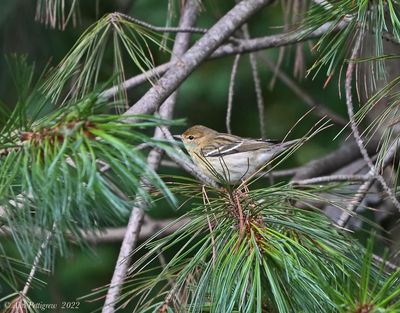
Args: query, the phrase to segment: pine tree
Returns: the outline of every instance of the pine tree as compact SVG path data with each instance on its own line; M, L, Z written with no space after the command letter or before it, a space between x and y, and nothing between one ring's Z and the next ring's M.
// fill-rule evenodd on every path
M0 298L4 312L40 312L29 292L45 281L58 266L57 259L66 259L72 254L71 245L93 254L92 242L102 237L102 231L125 225L120 252L110 284L85 293L77 301L95 301L96 307L107 313L127 309L136 312L280 312L338 312L349 313L400 312L400 283L396 244L388 244L389 250L380 247L390 239L390 232L399 220L400 204L397 195L399 128L399 81L398 50L400 46L399 2L395 1L334 0L243 0L232 3L192 0L180 1L168 0L165 26L156 26L124 13L122 0L120 10L100 17L80 35L75 44L57 65L39 70L28 57L15 54L7 55L8 79L14 83L16 98L8 103L0 103L0 288L13 290ZM264 68L268 69L271 88L280 80L301 100L311 107L295 125L285 125L288 137L294 131L302 137L298 144L264 166L261 171L239 184L231 185L219 177L211 179L200 172L170 133L187 126L187 120L176 118L176 104L183 100L177 94L179 87L193 77L193 72L207 61L234 56L229 82L225 120L226 131L231 133L231 121L237 107L235 99L246 99L246 92L234 87L244 77L240 66L248 55L256 106L260 137L266 138L268 118ZM83 1L36 0L36 20L44 26L66 30L78 22ZM288 170L287 163L318 137L328 138L332 127L334 135L343 141L334 151L322 157L313 152L309 162ZM180 216L172 221L158 223L144 241L139 238L150 209L161 211L167 206ZM328 86L335 92L336 106L326 107L300 85L306 79L321 88ZM276 22L264 19L278 14L283 26L272 35L266 35ZM141 96L134 90L145 81L149 83ZM293 75L285 72L285 61L293 68ZM204 104L210 115L218 109ZM208 19L212 27L199 28ZM261 31L262 35L252 38L251 33ZM138 74L128 79L133 67ZM167 167L174 175L163 175ZM266 54L267 48L276 54ZM200 84L197 89L206 94Z

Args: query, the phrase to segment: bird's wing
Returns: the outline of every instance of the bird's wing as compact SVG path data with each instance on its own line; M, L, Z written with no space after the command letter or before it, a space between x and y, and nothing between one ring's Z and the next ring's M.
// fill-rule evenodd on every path
M215 145L211 145L207 146L202 149L203 156L208 157L219 157L236 153L252 151L261 149L265 149L269 148L274 145L280 143L280 141L274 140L270 140L246 139L244 140L240 138L236 138L228 143L217 146Z

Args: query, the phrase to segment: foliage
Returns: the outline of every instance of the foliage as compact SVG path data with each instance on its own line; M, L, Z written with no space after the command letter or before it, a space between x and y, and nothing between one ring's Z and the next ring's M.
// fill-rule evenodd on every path
M360 0L356 1L348 0L342 0L338 1L322 1L322 3L314 4L308 12L308 16L305 22L305 26L315 29L323 25L328 21L332 22L329 32L318 41L316 47L320 52L320 57L314 64L309 71L316 70L317 72L326 66L328 76L332 75L335 69L340 68L340 64L344 58L348 57L348 48L352 46L358 36L364 37L367 32L372 32L374 36L373 47L374 51L373 56L378 57L383 56L383 34L393 35L393 40L400 40L400 28L398 3L395 1L374 1ZM377 62L378 66L375 70L374 64L370 64L373 68L370 84L375 87L375 80L384 77L385 73L384 64L381 62ZM345 27L336 32L334 29L344 22ZM385 12L388 12L390 18L386 18Z
M356 259L349 253L352 243L332 227L329 221L311 208L301 209L294 205L298 201L307 202L318 198L318 188L307 191L296 190L289 185L280 185L254 190L238 189L226 190L216 189L210 190L188 183L180 183L172 190L178 194L191 195L189 204L191 211L182 217L190 221L178 231L164 238L146 242L137 250L145 249L146 253L133 264L130 270L132 278L126 283L124 295L120 300L122 304L134 299L137 304L136 312L154 312L163 307L163 312L180 310L194 312L328 312L333 311L336 307L332 297L332 290L337 290L344 281L352 279L357 266ZM151 269L160 254L170 255L180 245L179 251L173 253L167 265L158 270Z
M77 20L77 12L76 12L79 7L79 0L67 0L67 7L65 1L66 0L53 0L55 1L38 0L36 4L36 14L35 19L53 28L59 28L65 30L68 23L72 20L76 26Z
M373 240L369 238L367 248L364 253L362 263L354 280L343 284L339 285L339 289L335 297L335 301L338 307L338 311L343 313L350 312L369 312L373 313L382 312L397 312L400 308L400 300L398 296L400 291L399 270L395 271L391 274L387 274L382 265L379 269L373 265Z
M144 72L154 67L153 57L149 45L154 44L161 47L160 41L161 37L157 34L146 29L142 26L137 25L125 16L118 13L111 13L100 19L85 31L68 54L53 71L46 81L43 87L43 91L47 94L51 96L52 101L57 101L64 91L67 99L71 98L77 100L83 97L95 89L101 78L101 69L103 65L106 51L111 48L113 52L112 60L114 77L112 78L112 82L119 87L116 95L119 100L127 102L127 95L121 84L125 81L125 60L124 53L126 53L132 63ZM62 99L62 104L65 100L66 99Z
M129 116L108 113L110 104L105 102L96 92L88 95L79 101L70 101L61 108L51 107L49 99L42 95L33 94L20 99L14 110L10 111L6 123L1 131L1 139L0 148L2 152L0 161L1 205L6 212L3 223L9 227L22 256L25 260L32 258L47 230L51 230L55 225L54 243L63 254L65 250L65 236L71 236L78 241L83 237L82 228L89 233L101 226L114 225L125 218L133 204L135 197L151 206L152 199L150 186L162 192L170 202L174 204L174 197L157 174L147 163L143 151L148 147L170 148L165 142L148 137L142 130L161 125L175 125L175 122L164 121L152 116L134 116L138 121L129 124L123 121ZM145 184L140 180L143 175L147 178Z

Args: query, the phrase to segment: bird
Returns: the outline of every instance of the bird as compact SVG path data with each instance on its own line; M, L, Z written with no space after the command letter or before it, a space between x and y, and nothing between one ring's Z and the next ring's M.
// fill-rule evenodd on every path
M239 183L250 177L264 166L274 157L287 150L300 141L297 139L285 142L267 139L258 139L244 138L234 135L225 133L221 133L202 125L196 125L189 128L180 135L174 136L182 140L185 148L195 164L203 174L216 181L222 181L232 185Z

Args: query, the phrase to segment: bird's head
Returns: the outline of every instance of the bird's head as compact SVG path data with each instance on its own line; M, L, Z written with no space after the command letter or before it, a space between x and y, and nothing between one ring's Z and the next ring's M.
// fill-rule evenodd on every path
M188 150L195 150L200 149L205 146L218 134L217 132L211 129L201 125L196 125L186 130L180 137L185 146Z

